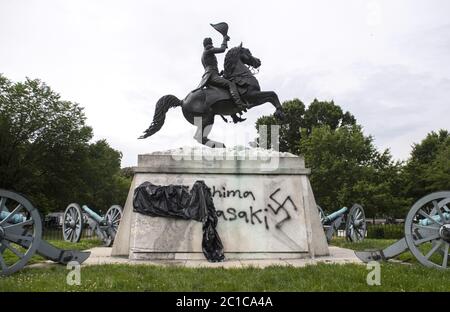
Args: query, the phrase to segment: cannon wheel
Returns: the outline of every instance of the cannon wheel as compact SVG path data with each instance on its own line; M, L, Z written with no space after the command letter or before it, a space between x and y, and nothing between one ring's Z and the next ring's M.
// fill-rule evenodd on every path
M42 222L38 211L28 199L14 192L0 189L0 213L10 213L0 221L0 262L1 274L6 275L11 274L23 268L32 256L34 255L42 240ZM19 221L12 222L15 219Z
M75 203L70 203L67 207L64 214L63 227L62 225L63 232L63 236L64 240L69 242L78 243L80 240L83 228L83 214L81 209L79 205Z
M322 224L323 225L325 221L326 216L322 208L318 205L317 206L317 207L319 214L320 221Z
M122 217L122 207L118 205L114 205L110 207L106 213L104 218L108 226L108 236L104 242L105 246L109 247L113 244L118 228L120 221Z
M443 191L430 194L419 199L412 207L408 213L405 222L405 237L408 247L412 253L420 263L428 267L432 267L442 269L448 269L450 238L450 218L445 218L445 214L450 213L449 209L446 205L450 196L450 191ZM425 219L429 220L429 224L424 225L419 222Z
M358 242L363 241L366 235L367 230L367 226L366 221L364 210L362 206L358 204L354 204L350 210L347 216L346 225L346 238L351 242Z

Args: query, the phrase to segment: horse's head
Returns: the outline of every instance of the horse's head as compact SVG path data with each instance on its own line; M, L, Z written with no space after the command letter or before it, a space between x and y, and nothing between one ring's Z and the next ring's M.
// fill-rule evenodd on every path
M254 57L249 49L242 46L242 42L239 47L240 51L240 60L245 64L255 68L259 68L261 66L261 62L259 58Z
M225 76L230 77L234 75L241 75L244 73L251 73L250 71L245 65L255 68L259 68L261 65L261 61L257 58L253 56L249 49L243 47L241 42L240 45L229 50L225 58L224 66Z

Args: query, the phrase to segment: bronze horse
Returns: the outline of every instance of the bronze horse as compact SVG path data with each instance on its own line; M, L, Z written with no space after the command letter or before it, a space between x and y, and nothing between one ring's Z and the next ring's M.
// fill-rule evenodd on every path
M143 139L148 137L160 130L164 123L166 113L169 108L181 106L183 114L186 120L192 124L197 126L197 130L194 137L199 143L212 147L224 147L223 143L211 140L207 137L211 130L214 121L215 115L220 115L226 120L224 116L233 116L233 120L236 120L236 114L242 113L238 108L231 98L228 90L223 89L212 86L207 86L206 88L198 89L189 93L184 100L179 100L175 95L166 95L159 99L156 105L153 121L149 127L139 139ZM224 77L236 83L242 98L246 103L246 109L248 109L269 102L276 108L274 115L281 120L284 116L281 105L277 95L274 91L261 91L259 84L250 68L259 68L262 62L257 58L253 57L249 49L243 47L242 44L229 50L225 56L224 69Z

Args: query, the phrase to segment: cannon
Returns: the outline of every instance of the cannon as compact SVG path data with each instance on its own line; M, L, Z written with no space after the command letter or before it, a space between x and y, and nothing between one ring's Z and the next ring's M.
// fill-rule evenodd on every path
M449 257L450 235L450 191L442 191L427 195L416 201L409 211L406 217L404 227L404 237L386 248L381 250L355 252L356 256L364 262L387 260L395 257L409 250L416 259L424 266L442 269L448 269Z
M85 222L89 227L103 242L104 246L108 247L112 246L122 215L122 207L118 205L114 205L110 207L104 216L101 216L84 204L81 208L77 203L72 203L67 206L64 214L63 225L62 227L64 240L76 243L80 240Z
M328 215L326 215L321 207L317 206L319 213L320 220L323 226L328 243L330 242L335 232L345 223L345 231L346 239L352 242L358 242L364 240L365 236L366 236L367 228L364 210L362 206L358 204L354 204L351 209L344 207Z
M43 240L42 235L43 228L40 213L28 199L22 195L11 191L0 189L0 275L9 275L23 268L35 253L39 254L45 258L62 264L66 264L72 261L76 261L81 264L90 256L90 252L86 252L71 250L63 250L58 248Z

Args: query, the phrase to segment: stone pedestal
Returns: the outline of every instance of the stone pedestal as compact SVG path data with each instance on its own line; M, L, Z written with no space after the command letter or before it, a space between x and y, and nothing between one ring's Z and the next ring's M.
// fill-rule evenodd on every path
M328 255L328 248L323 230L319 218L313 193L308 178L309 170L305 168L303 158L287 153L282 153L258 149L212 149L204 147L195 149L187 148L138 156L138 163L124 210L124 214L113 247L112 255L125 256L135 260L152 259L204 259L201 248L202 226L200 222L147 216L133 212L132 202L134 189L143 182L148 181L158 185L179 184L191 186L197 180L203 180L211 189L219 221L217 229L224 246L226 259L274 259L311 257Z

